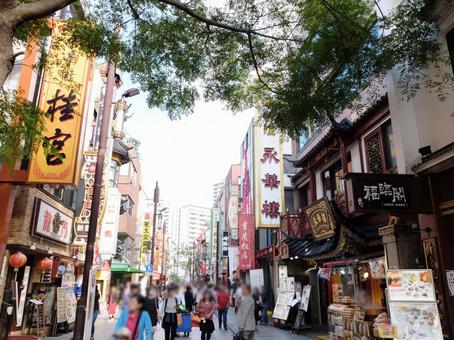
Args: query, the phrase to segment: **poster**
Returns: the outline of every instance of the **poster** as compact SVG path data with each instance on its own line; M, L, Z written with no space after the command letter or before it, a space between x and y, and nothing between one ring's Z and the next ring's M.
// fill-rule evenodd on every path
M450 296L454 296L454 270L446 270L447 283L449 290L449 294Z
M397 329L398 337L395 339L402 340L408 340L412 339L425 340L442 340L443 336L437 306L435 302L431 303L403 302L389 302L389 308L392 325Z
M388 295L389 301L398 301L431 302L436 301L435 292L431 270L423 269L425 270L389 270L386 272L388 291Z
M36 199L36 206L33 218L33 233L36 235L47 238L54 241L65 244L69 244L71 241L72 229L73 221L72 217L55 208L44 201L40 199Z
M71 289L67 289L66 291L65 298L66 320L69 324L75 322L76 315L77 301L76 297L73 290Z
M260 288L259 289L264 286L264 276L263 269L256 269L254 270L250 270L250 279L251 287L252 289L256 288Z
M66 289L62 287L58 287L57 290L57 323L65 322L67 320L66 307Z
M371 278L376 279L384 279L385 277L385 259L383 258L378 258L380 259L376 259L369 261L369 265L371 273Z
M286 287L287 285L286 291L294 293L295 291L295 281L294 277L287 277L286 282Z
M300 310L307 312L310 299L311 286L309 285L305 285L303 288L301 296L301 299Z
M284 294L279 294L278 297L273 313L272 317L278 319L283 320L287 320L290 309L290 304L292 303L293 299L293 294L289 293L282 293Z

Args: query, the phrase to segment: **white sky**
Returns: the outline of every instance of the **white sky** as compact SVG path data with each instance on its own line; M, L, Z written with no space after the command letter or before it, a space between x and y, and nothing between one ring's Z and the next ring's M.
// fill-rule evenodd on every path
M142 178L146 193L152 196L155 180L159 180L161 198L175 205L194 204L212 207L212 187L214 183L224 180L231 164L240 163L240 146L243 140L250 122L253 116L253 111L234 114L224 109L224 105L219 102L200 102L196 105L194 114L177 121L171 121L165 112L154 109L149 109L146 103L146 94L141 94L128 100L132 105L129 112L135 115L125 123L125 128L128 134L142 143L139 149L142 163ZM121 91L137 86L126 81Z

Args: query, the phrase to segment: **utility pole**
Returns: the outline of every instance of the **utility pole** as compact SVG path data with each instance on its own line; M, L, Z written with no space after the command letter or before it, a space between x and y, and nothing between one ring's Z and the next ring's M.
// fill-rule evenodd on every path
M98 149L94 183L93 188L91 211L89 222L89 226L84 266L82 289L81 297L78 302L76 313L76 318L74 330L74 340L83 340L85 325L85 321L87 310L87 300L89 285L90 272L92 268L94 255L94 250L98 221L101 193L103 185L103 176L105 160L107 152L107 143L111 118L113 94L113 90L115 83L115 65L109 63L108 68L106 88L104 99L104 103Z
M154 199L153 197L154 203L153 223L152 236L151 249L151 253L152 273L153 273L155 268L154 265L154 258L156 239L156 231L157 215L157 211L159 200L159 190L158 181L156 181L156 185L154 191ZM150 279L150 285L152 282L153 274L151 274Z

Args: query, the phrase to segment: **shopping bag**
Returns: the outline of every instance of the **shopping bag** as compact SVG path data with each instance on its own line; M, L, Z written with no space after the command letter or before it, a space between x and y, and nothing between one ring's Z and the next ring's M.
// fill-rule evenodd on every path
M196 314L191 314L191 318L190 316L192 322L197 324L201 324L200 323L202 320L202 318Z
M179 326L183 323L181 314L178 313L177 316L177 325Z
M242 332L239 332L233 336L233 340L244 340L244 337Z

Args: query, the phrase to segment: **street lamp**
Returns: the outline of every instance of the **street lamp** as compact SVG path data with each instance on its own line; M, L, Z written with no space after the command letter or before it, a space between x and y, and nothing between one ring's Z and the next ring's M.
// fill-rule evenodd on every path
M115 84L115 64L109 63L108 67L106 87L99 139L99 145L97 153L97 158L94 183L93 188L91 210L88 233L87 238L86 253L84 265L83 279L81 296L78 302L76 314L76 318L74 330L74 340L83 340L85 325L85 319L87 311L87 303L88 291L90 284L90 272L92 268L94 255L94 250L96 238L99 213L100 201L103 184L103 174L107 150L107 142L108 138L112 112L113 91ZM123 94L123 97L131 97L138 94L137 89L130 89Z

